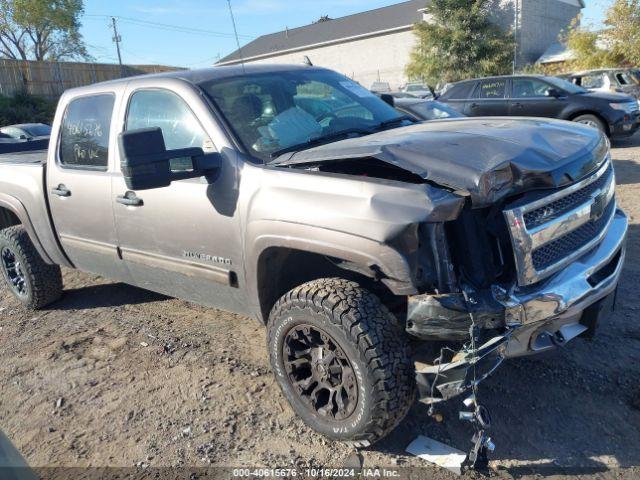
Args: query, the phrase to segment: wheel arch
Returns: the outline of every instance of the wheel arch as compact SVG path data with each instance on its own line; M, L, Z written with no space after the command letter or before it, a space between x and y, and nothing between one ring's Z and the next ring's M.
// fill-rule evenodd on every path
M22 223L18 217L13 211L8 208L4 206L0 205L0 230L11 226L18 225Z
M366 289L374 293L388 306L394 303L395 294L379 277L380 273L375 265L370 268L363 265L359 265L344 259L330 256L315 252L280 246L281 247L270 247L264 250L259 257L256 271L260 318L262 322L266 323L272 308L279 298L291 290L307 282L324 278L338 277L356 282Z
M284 229L284 231L262 235L248 236L246 266L247 295L253 302L251 309L261 322L266 323L272 306L283 294L301 284L315 279L335 276L356 281L385 299L417 293L407 259L399 252L387 245L349 234L296 224L279 225L275 223L270 226L275 229Z
M610 128L608 121L599 113L595 111L591 110L581 110L576 112L571 113L566 119L570 121L574 121L578 117L584 115L590 115L594 116L600 120L603 124L606 130L607 137L611 135Z
M38 252L45 262L52 264L53 262L43 247L41 242L36 233L33 225L24 205L17 199L8 195L0 194L0 230L15 225L22 225L25 229L30 239Z

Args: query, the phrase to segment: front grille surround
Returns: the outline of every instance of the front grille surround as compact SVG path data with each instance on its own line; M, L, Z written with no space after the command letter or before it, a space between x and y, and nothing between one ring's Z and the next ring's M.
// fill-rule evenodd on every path
M530 203L506 210L504 212L513 247L519 286L526 286L536 283L554 274L598 244L607 232L616 210L615 191L615 177L609 153L597 170L586 178L570 186Z

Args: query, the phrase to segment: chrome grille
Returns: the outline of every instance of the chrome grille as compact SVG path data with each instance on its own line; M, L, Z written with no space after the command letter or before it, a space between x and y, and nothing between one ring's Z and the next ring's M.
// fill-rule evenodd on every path
M574 230L570 233L546 244L532 252L533 267L539 271L556 263L569 255L573 252L584 247L606 227L615 209L615 201L612 200L607 207L605 214L595 221L591 221Z
M613 168L610 164L605 173L594 182L574 192L544 206L531 211L524 214L525 225L529 229L536 227L544 223L557 217L563 213L585 202L598 190L605 186L613 172Z
M609 155L596 172L585 179L548 196L525 205L509 209L504 212L513 245L519 284L523 286L537 282L555 273L597 244L607 231L616 209L616 203L614 198L615 186L615 178Z

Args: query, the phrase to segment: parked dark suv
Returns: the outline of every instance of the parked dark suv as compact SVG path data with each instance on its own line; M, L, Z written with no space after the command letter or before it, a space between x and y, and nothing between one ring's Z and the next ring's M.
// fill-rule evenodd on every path
M437 99L468 116L521 116L548 117L574 121L596 127L611 137L629 136L635 132L640 124L640 115L638 101L630 96L614 93L594 93L560 78L543 76L503 76L463 81L452 85Z

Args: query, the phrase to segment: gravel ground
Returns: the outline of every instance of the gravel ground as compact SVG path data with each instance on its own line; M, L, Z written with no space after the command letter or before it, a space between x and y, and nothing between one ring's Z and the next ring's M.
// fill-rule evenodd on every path
M354 450L344 445L331 443L314 433L295 417L273 380L267 361L264 329L251 320L69 270L64 271L65 296L46 311L33 313L21 308L2 286L0 301L0 428L33 467L205 467L211 465L254 467L318 466L339 467L354 461ZM512 360L481 386L481 400L491 409L494 421L491 435L497 445L488 474L504 478L543 475L640 477L640 298L635 290L640 281L640 136L617 144L613 152L619 186L618 200L631 218L627 261L620 286L617 310L601 327L594 341L576 340L559 353L540 358ZM453 476L403 452L408 443L419 434L431 436L466 451L470 445L471 428L455 419L461 403L455 399L439 409L444 421L438 423L429 417L426 406L416 404L404 422L387 438L362 452L365 467L422 467L417 477L448 478Z

